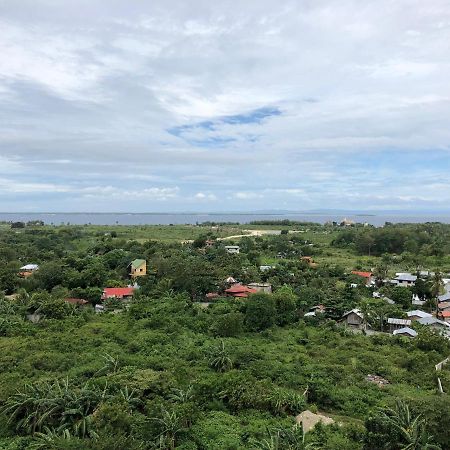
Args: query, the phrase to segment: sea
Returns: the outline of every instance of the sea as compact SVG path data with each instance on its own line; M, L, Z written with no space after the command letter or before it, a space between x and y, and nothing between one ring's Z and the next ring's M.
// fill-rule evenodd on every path
M89 224L96 225L174 225L189 224L193 225L208 222L222 223L226 222L243 224L247 224L253 221L269 220L273 221L286 220L305 222L311 222L323 224L332 221L339 222L346 218L357 223L366 223L376 226L383 226L386 222L397 223L414 223L437 222L450 224L450 213L442 214L420 214L388 213L361 214L338 212L340 213L315 213L303 212L295 213L291 212L287 213L5 213L0 213L0 222L13 222L20 221L25 222L38 220L50 225L60 225L64 224L81 225Z

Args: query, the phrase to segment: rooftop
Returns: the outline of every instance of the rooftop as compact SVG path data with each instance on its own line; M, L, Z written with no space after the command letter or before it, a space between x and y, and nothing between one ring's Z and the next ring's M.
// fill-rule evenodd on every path
M402 334L408 334L412 336L412 337L416 337L417 336L417 332L411 328L407 327L405 327L393 331L393 335Z

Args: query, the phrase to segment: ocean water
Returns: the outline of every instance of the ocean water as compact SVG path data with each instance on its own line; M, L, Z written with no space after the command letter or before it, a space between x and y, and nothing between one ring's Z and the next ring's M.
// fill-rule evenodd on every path
M86 224L103 225L148 225L193 224L205 222L230 222L243 224L258 220L289 220L313 222L322 224L329 221L335 221L339 222L345 217L356 222L367 223L376 226L383 226L385 222L400 223L414 223L435 222L450 223L450 215L416 214L358 214L330 213L326 214L312 213L283 213L278 214L252 213L0 213L0 221L24 221L40 220L47 224L52 224L56 225L67 224L82 225Z

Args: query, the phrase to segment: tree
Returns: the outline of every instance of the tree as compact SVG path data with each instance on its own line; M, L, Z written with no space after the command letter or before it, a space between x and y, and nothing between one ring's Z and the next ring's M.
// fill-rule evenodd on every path
M438 297L441 293L443 288L443 284L442 275L439 271L435 271L435 273L432 280L431 291L432 296L435 298L436 304L436 315L438 314L439 310L439 302Z
M401 305L403 309L410 309L410 308L412 304L412 293L410 289L406 287L394 287L396 288L392 289L390 297L396 304Z
M383 285L383 281L387 278L388 274L388 269L387 265L383 264L380 264L375 267L374 274L375 282L377 287L381 287Z
M272 295L264 293L258 293L249 296L246 307L245 314L245 323L248 329L252 331L261 331L274 325L275 324L276 312L275 302Z
M377 413L366 421L367 434L364 449L379 449L382 441L385 449L393 450L397 449L410 450L431 450L435 449L439 450L441 447L433 443L433 438L428 434L426 420L420 415L413 415L408 404L400 400L398 400L393 408L388 408L378 409Z
M273 296L275 302L277 315L276 319L276 323L281 326L286 325L292 323L298 319L297 310L297 297L291 286L284 285L274 293Z
M243 331L243 327L244 317L242 313L238 312L231 312L229 313L219 315L215 321L212 326L212 331L217 335L224 337L238 336Z
M225 372L229 370L233 367L233 362L228 351L225 347L224 341L222 339L220 345L212 351L212 354L210 360L210 366L219 372Z

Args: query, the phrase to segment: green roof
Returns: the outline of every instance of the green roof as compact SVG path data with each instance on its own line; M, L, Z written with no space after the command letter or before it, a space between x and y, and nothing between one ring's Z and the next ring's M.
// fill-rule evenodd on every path
M143 259L136 259L131 262L131 265L134 270L147 262Z

